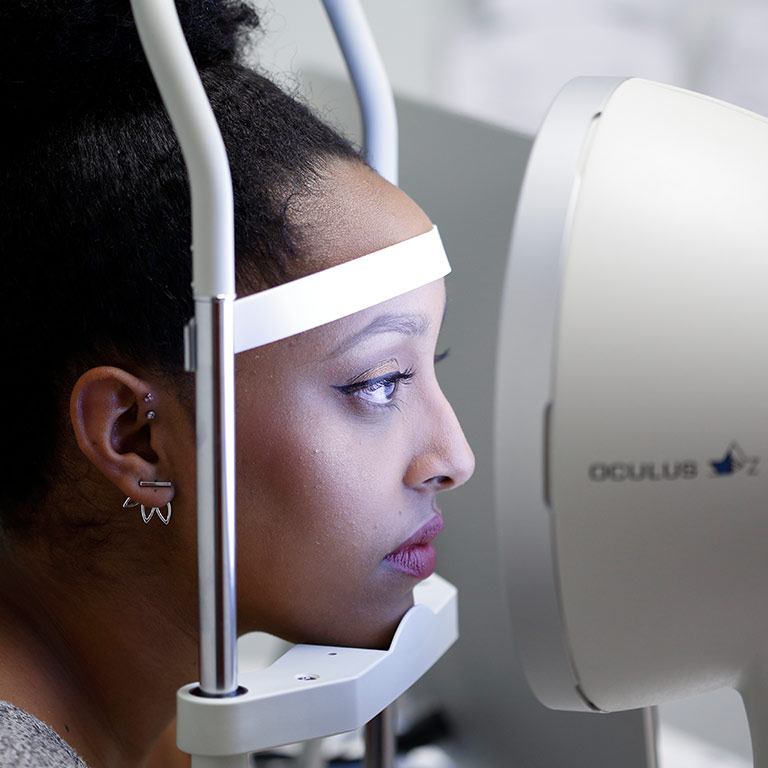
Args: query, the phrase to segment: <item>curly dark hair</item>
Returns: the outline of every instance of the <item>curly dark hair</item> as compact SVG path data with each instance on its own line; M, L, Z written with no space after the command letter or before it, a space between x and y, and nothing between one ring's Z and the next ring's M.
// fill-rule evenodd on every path
M24 372L22 388L15 376L2 376L2 397L6 405L5 478L0 497L0 518L5 528L26 526L35 502L44 498L57 471L62 430L59 415L77 376L93 364L113 364L183 377L182 328L192 313L189 189L181 153L144 58L127 0L4 0L0 7L4 43L0 48L0 70L7 137L3 143L1 220L3 270L6 282L1 321L6 367ZM258 14L246 3L223 0L177 0L178 13L222 132L229 157L234 187L238 286L265 287L285 280L292 260L302 258L301 233L291 216L293 196L311 193L326 160L334 158L360 159L358 151L299 102L242 62L243 43L259 26Z

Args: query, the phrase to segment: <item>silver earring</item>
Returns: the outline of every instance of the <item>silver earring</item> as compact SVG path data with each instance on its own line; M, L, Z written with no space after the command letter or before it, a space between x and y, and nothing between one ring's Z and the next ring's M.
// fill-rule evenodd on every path
M141 515L145 524L149 522L154 514L156 513L161 521L166 525L168 525L171 517L172 511L171 502L167 502L167 514L164 516L160 508L156 507L151 507L150 511L147 515L145 506L141 504Z
M160 520L166 525L168 525L171 517L172 509L170 500L166 505L167 509L166 515L164 517L160 508L154 507L153 509L157 514Z
M166 503L167 510L164 515L160 507L151 507L149 513L146 512L146 506L137 501L133 500L131 497L127 497L123 503L123 508L132 508L140 505L141 516L145 524L149 522L156 512L161 521L166 525L169 524L172 512L172 507L171 502Z
M123 508L133 508L140 505L141 516L144 523L149 523L156 512L159 518L165 525L169 524L172 512L172 507L171 502L166 503L167 510L164 515L160 507L152 506L149 512L146 511L146 506L128 496L123 503ZM151 481L139 480L139 487L158 488L165 488L172 487L173 483L170 481Z

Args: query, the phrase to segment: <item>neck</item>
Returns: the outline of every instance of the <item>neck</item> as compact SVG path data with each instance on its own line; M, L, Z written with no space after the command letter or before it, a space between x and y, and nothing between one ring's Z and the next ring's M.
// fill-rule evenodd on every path
M121 569L120 578L91 575L81 568L55 566L38 552L17 552L15 557L4 558L0 576L0 696L47 723L84 758L91 768L137 768L147 766L151 752L175 714L175 693L179 686L197 679L197 616L189 614L189 606L196 606L196 579L181 579L179 574L154 572L145 561Z

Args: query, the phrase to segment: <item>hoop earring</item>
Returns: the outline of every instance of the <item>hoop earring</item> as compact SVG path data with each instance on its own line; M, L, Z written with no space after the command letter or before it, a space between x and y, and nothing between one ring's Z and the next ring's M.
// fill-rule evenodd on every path
M146 512L146 506L134 500L130 497L127 497L123 503L123 508L132 508L140 505L141 516L144 523L147 524L151 520L155 513L164 525L168 525L169 524L172 512L172 506L170 501L166 504L167 510L165 516L159 507L151 507L149 513Z
M159 507L151 507L150 512L147 514L145 510L145 506L141 504L141 515L145 524L149 522L156 512L158 517L164 525L168 525L171 518L172 510L171 502L167 502L167 512L165 517Z

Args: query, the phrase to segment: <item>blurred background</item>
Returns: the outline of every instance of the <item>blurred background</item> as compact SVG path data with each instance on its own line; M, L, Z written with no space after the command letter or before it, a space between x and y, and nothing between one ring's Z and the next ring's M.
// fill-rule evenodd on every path
M533 133L538 126L551 99L563 84L576 75L621 75L643 77L696 90L764 114L768 113L768 83L762 75L768 58L765 40L768 29L768 3L764 0L386 0L362 0L397 93L513 129ZM319 0L264 0L266 35L258 49L263 66L279 74L308 69L342 74L344 68L338 51L328 44L328 27Z
M768 115L768 47L764 44L768 27L768 0L385 0L362 0L396 93L406 99L480 121L529 137L535 133L551 101L561 86L574 76L591 74L645 77L698 91ZM659 707L659 763L662 768L745 768L752 763L744 710L736 693L725 691ZM254 53L260 65L288 90L303 90L312 102L311 72L343 80L346 70L319 0L256 0L263 13L264 36L257 43Z

